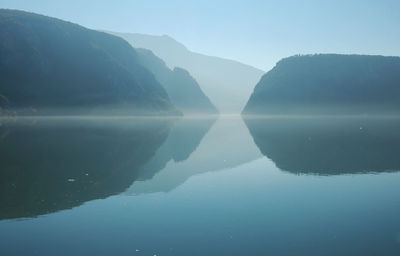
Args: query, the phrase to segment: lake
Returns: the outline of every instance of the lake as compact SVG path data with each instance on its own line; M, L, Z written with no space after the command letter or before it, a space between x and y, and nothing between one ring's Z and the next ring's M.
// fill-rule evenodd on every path
M273 117L243 119L237 116L225 116L218 118L103 118L97 117L21 118L1 121L0 133L0 255L151 255L217 255L400 255L400 119L386 117L374 118L365 116L351 117Z

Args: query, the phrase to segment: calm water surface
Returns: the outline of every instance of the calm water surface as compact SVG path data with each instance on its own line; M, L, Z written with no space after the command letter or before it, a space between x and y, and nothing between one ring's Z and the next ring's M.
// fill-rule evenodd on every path
M400 120L387 118L271 118L243 120L239 117L222 117L218 119L95 119L72 118L25 119L3 122L0 127L0 255L193 255L400 255Z

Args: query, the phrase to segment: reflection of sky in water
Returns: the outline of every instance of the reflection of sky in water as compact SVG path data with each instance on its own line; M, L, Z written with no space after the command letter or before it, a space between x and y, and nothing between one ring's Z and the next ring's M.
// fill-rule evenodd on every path
M71 210L65 210L31 219L0 221L0 250L7 255L31 255L34 251L39 255L221 255L400 255L400 201L398 197L400 190L400 173L358 174L332 175L326 176L297 174L281 171L271 159L260 157L258 149L253 143L253 139L240 120L218 120L204 137L196 149L186 160L179 162L171 161L151 179L134 182L126 193L88 202ZM214 140L227 128L226 146ZM135 183L147 186L148 190L135 193ZM205 158L211 161L202 168L196 168ZM240 158L240 150L251 152L246 158ZM172 181L167 179L169 173L173 176ZM224 160L232 165L223 165Z
M302 253L309 255L337 255L341 252L349 252L353 255L367 255L372 250L383 250L385 255L396 255L400 249L399 245L393 238L397 236L400 225L398 218L400 207L398 198L400 177L398 174L321 176L295 175L279 171L270 160L263 158L232 169L195 176L186 181L183 185L168 193L155 193L136 196L114 196L104 200L95 200L77 208L29 220L19 221L3 221L1 225L0 238L0 248L15 246L14 250L21 251L25 250L17 246L17 242L24 242L26 250L45 247L52 253L98 252L102 255L119 252L123 255L133 253L136 248L145 253L155 253L161 255L238 255L268 252L273 255L283 251L287 255L298 255ZM335 253L325 253L330 250ZM12 242L4 244L7 240Z

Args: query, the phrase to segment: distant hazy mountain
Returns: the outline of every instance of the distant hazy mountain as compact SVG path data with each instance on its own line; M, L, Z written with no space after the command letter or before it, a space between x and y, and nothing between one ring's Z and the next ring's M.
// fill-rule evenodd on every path
M145 48L154 52L154 54L163 59L170 68L181 67L189 71L191 75L195 78L204 92L216 106L221 113L240 113L244 107L255 85L263 74L265 72L256 68L234 61L195 53L190 51L184 46L170 37L166 36L154 36L139 34L129 34L109 32L123 38L136 47Z
M359 55L320 54L319 55L294 56L282 60L270 71L264 75L256 87L244 111L245 114L278 114L282 113L289 114L320 113L327 114L334 113L355 114L391 112L400 112L400 57L367 56Z
M144 49L136 49L140 57L141 63L147 68L154 73L156 78L163 86L166 90L173 104L181 111L185 114L215 114L218 112L214 105L210 101L209 99L203 92L196 81L187 71L181 68L174 68L173 71L166 66L165 62L153 54L150 50Z
M98 109L103 111L113 109L124 109L129 113L169 113L176 110L171 103L166 92L150 71L140 65L140 61L137 53L127 42L118 37L85 28L78 25L53 18L21 11L1 9L0 15L0 94L7 99L10 108L30 108L41 111L45 109L52 109L56 111L68 109L68 113L77 111L82 108L89 109Z

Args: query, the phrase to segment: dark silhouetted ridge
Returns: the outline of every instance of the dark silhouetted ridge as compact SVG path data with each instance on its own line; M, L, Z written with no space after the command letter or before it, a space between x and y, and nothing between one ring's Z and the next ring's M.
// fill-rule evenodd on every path
M243 114L316 114L357 114L391 112L399 112L400 108L400 57L394 57L352 55L321 54L317 55L295 56L281 60L272 70L265 74L257 85L244 110Z
M81 109L96 109L104 111L113 109L123 109L128 113L177 113L162 86L147 69L140 65L138 54L127 42L115 36L92 30L67 22L57 19L21 11L2 9L0 13L0 94L7 98L11 108L29 108L39 112L50 108L57 112L62 109L76 110Z

